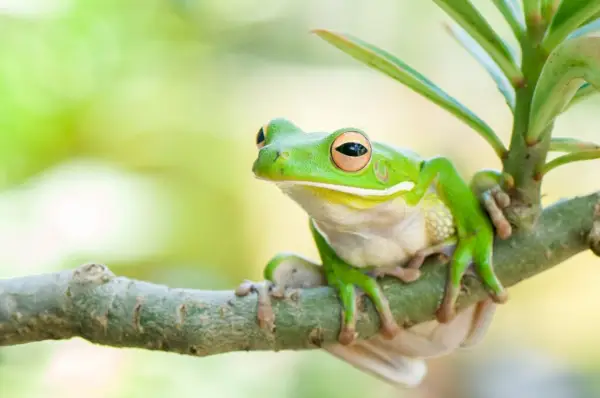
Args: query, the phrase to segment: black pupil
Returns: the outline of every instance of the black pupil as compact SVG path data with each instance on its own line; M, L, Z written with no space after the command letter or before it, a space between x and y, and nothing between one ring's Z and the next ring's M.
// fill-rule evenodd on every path
M265 139L264 132L263 128L261 127L257 135L256 142L257 144L261 144Z
M337 147L336 150L341 153L348 156L357 157L361 156L367 153L367 148L361 144L357 142L347 142Z

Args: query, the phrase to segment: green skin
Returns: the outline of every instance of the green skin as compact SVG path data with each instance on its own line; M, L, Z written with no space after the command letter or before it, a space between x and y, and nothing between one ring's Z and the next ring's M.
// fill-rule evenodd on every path
M461 178L451 161L441 156L426 160L409 151L397 149L382 143L371 142L370 160L361 170L349 172L340 169L332 159L332 145L341 134L352 132L365 133L353 128L340 129L331 133L306 133L285 119L274 119L261 129L257 137L259 152L252 170L258 178L273 182L290 184L307 182L320 184L325 196L333 202L345 200L379 204L402 198L408 207L418 206L433 186L438 199L449 209L453 218L455 232L444 246L453 245L445 296L438 312L438 321L446 323L455 317L454 307L460 291L462 278L472 264L495 302L502 303L507 300L507 294L494 272L492 262L494 226L502 237L511 234L498 226L508 225L499 212L498 205L502 202L492 189L501 185L502 176L490 171L483 171L475 175L470 185ZM355 339L354 328L357 312L357 288L361 289L373 302L382 319L382 332L391 338L395 335L397 326L392 316L388 303L375 278L367 272L378 266L356 266L343 260L330 245L311 217L310 227L321 258L327 283L338 291L343 309L343 319L339 342L347 345ZM286 260L286 255L279 255L268 264L264 272L266 280L274 281L274 273L278 265ZM403 182L409 189L382 192ZM348 192L329 190L329 186L350 188ZM491 218L485 212L486 207Z

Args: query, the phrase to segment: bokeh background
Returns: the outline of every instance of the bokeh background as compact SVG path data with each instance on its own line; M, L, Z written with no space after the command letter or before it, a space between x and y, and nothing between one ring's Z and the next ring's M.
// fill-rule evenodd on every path
M395 53L474 110L508 141L512 117L491 79L444 31L447 16L430 1L388 0L305 0L0 0L0 278L68 269L88 260L106 263L118 274L173 286L206 289L233 289L243 278L260 279L263 265L276 251L289 250L317 258L303 212L273 186L252 178L256 130L271 118L284 116L310 131L355 126L366 130L372 137L415 150L425 156L441 154L453 158L467 177L482 167L500 167L487 144L454 117L390 79L362 65L307 32L316 27L349 32ZM418 390L398 391L322 352L236 353L204 358L94 346L80 339L0 348L0 398L7 398L268 397L569 397L598 396L600 362L599 333L600 272L597 259L586 253L511 289L512 300L500 308L486 340L475 350L431 361L427 381ZM600 189L599 162L582 162L551 172L544 185L545 203ZM558 122L555 134L599 141L598 97L574 106ZM490 0L474 2L507 39L514 43Z

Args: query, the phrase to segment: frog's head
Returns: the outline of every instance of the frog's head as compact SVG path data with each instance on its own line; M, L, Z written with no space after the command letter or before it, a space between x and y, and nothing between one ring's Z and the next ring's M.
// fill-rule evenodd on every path
M258 178L272 181L289 194L291 189L294 193L309 191L331 202L345 203L361 201L378 202L384 201L412 188L417 177L420 163L418 156L410 152L393 148L382 143L372 142L364 132L355 128L343 128L330 133L306 133L290 121L283 119L274 119L259 129L255 139L259 152L253 166L253 172Z

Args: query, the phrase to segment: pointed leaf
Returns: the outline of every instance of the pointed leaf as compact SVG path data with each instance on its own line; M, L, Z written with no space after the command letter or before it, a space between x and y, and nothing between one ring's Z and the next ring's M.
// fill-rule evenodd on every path
M600 159L600 149L592 150L574 152L566 154L554 159L550 162L546 163L541 171L541 175L543 176L553 169L566 164L579 161L589 160L596 159Z
M579 89L587 82L598 89L600 85L600 32L593 32L585 35L581 35L567 40L557 47L549 56L542 70L533 94L529 123L529 128L526 134L526 139L529 144L534 144L540 140L543 133L547 128L566 107L576 94Z
M541 12L543 19L547 25L548 24L549 24L554 16L561 2L561 0L542 0L541 5Z
M512 56L512 54L508 47L490 26L469 0L432 0L452 18L485 50L498 66L509 80L514 84L522 83L523 77L522 72Z
M556 137L551 139L550 146L549 150L556 152L565 152L569 153L585 151L594 150L600 150L600 145L590 142L580 141L576 139L570 138L560 138Z
M547 51L551 51L574 31L583 25L598 12L600 12L600 0L563 0L552 20L542 44Z
M488 125L467 108L434 84L424 76L391 54L359 39L350 35L341 34L319 29L312 31L326 41L356 59L396 80L440 106L462 120L480 134L494 149L498 156L502 157L506 151L502 142Z
M541 0L523 0L523 7L526 21L527 20L533 18L531 17L541 16Z
M504 17L513 32L517 38L520 38L526 30L525 21L523 17L523 11L520 2L515 0L493 0L496 7Z
M600 93L595 87L588 83L585 83L578 89L575 95L566 107L565 111L574 105L586 99L595 94Z
M600 31L600 16L599 18L595 18L584 25L570 34L567 38L575 38L583 35L587 35L589 33Z
M446 25L449 32L486 70L496 83L497 87L504 97L511 110L514 110L515 104L515 91L513 87L494 61L468 33L458 25Z
M585 24L588 24L593 22L599 19L600 19L600 12L596 12L592 17L587 20Z
M565 111L574 105L582 101L595 94L600 93L595 87L588 83L584 83L577 91L573 98L566 107ZM592 20L585 25L575 31L569 35L569 38L574 38L594 32L600 32L600 17Z

